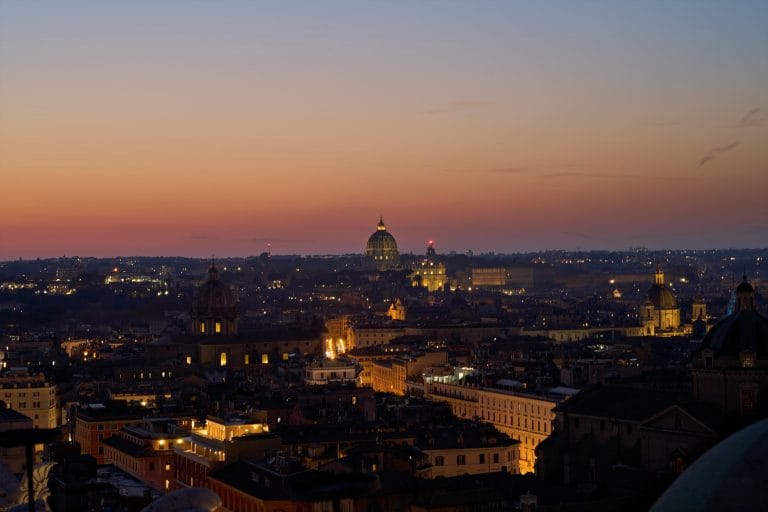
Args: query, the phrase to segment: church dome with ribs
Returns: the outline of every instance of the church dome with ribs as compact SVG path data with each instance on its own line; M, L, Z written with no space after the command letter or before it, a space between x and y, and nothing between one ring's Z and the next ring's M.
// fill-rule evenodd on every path
M380 220L377 229L369 238L366 245L365 256L378 264L386 263L394 267L399 261L399 254L395 238L388 232L382 218Z

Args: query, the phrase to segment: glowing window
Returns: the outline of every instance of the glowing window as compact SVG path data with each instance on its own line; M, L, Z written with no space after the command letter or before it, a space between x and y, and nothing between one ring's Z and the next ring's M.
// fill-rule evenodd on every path
M249 354L245 354L244 357L244 364L249 366L250 360Z
M221 322L215 322L215 333L221 333Z
M201 333L205 333L205 324L204 322L200 322L199 327L199 332Z
M192 364L192 360L191 356L186 356L186 363L187 365L191 365Z
M221 352L220 357L220 366L225 366L227 363L227 356L225 352Z
M265 354L262 354L261 359L262 364L269 364L269 357L267 353L263 353Z
M285 352L282 355L282 357L283 361L287 361L289 358L289 353Z

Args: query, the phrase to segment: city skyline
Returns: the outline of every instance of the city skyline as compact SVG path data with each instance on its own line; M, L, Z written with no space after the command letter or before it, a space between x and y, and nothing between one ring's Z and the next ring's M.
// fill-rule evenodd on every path
M185 2L112 4L0 2L0 165L4 192L0 207L0 261L22 257L150 255L245 256L263 252L309 254L361 253L381 214L403 253L422 253L431 239L439 252L519 252L552 249L703 248L764 247L768 234L768 151L764 142L768 128L768 5L763 2L705 3L504 3L488 1L361 4L353 2L227 2L224 6Z

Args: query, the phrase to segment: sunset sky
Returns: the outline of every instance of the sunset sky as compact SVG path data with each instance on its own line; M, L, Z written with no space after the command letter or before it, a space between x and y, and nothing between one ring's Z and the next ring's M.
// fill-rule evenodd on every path
M435 239L437 251L510 252L547 249L768 247L768 1L752 1L398 1L60 1L0 1L0 261L20 257L141 255L244 256L263 252L315 254L362 252L381 215L403 251L423 252L427 240Z

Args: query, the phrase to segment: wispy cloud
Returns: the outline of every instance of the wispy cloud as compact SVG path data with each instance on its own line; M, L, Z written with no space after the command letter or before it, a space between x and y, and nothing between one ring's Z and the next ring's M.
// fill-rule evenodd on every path
M471 110L487 109L494 106L494 102L479 100L464 100L452 102L446 105L430 109L425 112L427 114L438 114L459 112Z
M606 173L594 172L556 172L554 173L543 174L539 177L548 179L565 178L582 178L609 179L650 180L679 181L696 181L699 179L686 176L672 175L655 175L633 174Z
M484 172L493 174L511 176L527 176L533 178L552 180L560 178L577 178L605 179L652 180L679 181L699 181L699 178L693 178L689 176L673 175L656 175L616 173L587 171L571 171L566 169L575 169L587 167L580 164L552 164L552 165L518 166L502 167L482 170L460 169L445 169L444 172L460 174Z
M701 167L709 162L713 161L716 157L718 155L732 150L740 145L740 141L734 141L734 142L724 145L712 148L705 155L699 159L698 167Z
M766 120L766 116L762 113L760 107L755 107L748 112L741 118L737 124L737 127L748 128L760 127L764 126Z
M528 174L534 172L534 168L518 167L507 167L503 168L490 169L490 172L498 174L506 174L511 175Z

